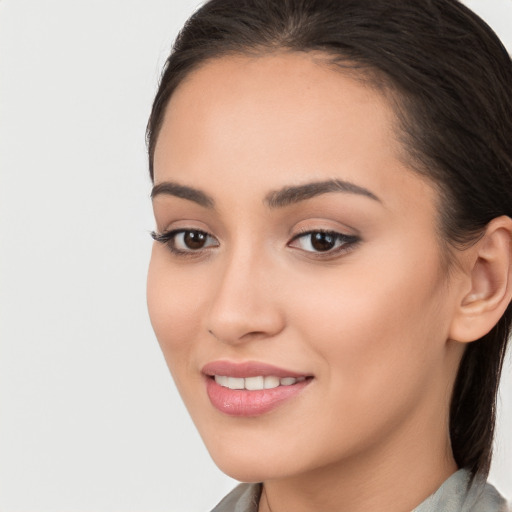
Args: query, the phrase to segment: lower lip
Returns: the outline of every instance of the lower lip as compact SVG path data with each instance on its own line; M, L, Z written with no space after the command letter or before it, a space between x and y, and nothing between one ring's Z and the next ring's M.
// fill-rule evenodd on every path
M254 391L244 390L233 390L217 384L213 378L208 377L206 382L208 396L213 406L222 413L232 416L248 417L253 416L257 416L268 412L278 407L297 395L310 383L311 379L307 379L292 385L286 386L279 386L275 388Z

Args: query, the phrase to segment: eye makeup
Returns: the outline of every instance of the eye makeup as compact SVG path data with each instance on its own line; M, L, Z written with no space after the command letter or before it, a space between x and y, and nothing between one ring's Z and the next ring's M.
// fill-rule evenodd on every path
M360 241L360 238L354 235L349 235L330 230L312 230L295 235L288 245L304 251L319 254L328 254L331 256L346 251Z
M310 254L317 258L330 258L344 253L354 248L356 244L360 242L360 238L355 235L349 235L332 230L312 229L307 231L294 235L286 245L291 248ZM154 240L165 245L175 256L198 256L209 250L220 246L219 241L211 234L203 230L195 229L180 228L158 233L154 231L150 233Z
M151 235L154 240L165 245L174 255L183 256L196 255L211 247L218 247L219 243L213 236L203 230L193 229L187 229L182 228L170 230L162 233L151 232Z

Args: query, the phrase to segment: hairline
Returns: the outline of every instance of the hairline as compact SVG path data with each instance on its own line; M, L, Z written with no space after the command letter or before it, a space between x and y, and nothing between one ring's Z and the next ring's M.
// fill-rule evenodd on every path
M456 253L470 245L479 238L479 233L469 236L467 242L457 244L449 235L445 218L451 194L447 193L441 182L433 177L431 166L415 156L411 150L414 144L406 128L412 122L407 92L396 83L385 71L344 55L342 51L336 52L328 48L297 48L284 44L275 43L250 46L239 46L230 48L216 47L210 50L211 54L206 53L198 58L194 64L184 71L167 98L151 137L153 143L150 158L152 174L154 155L159 135L173 97L180 88L191 80L196 73L213 62L228 58L263 58L275 55L300 54L308 54L317 65L324 66L353 80L377 93L385 100L393 114L392 129L397 146L397 157L403 165L435 190L436 232L439 243L442 270L448 273L457 266Z

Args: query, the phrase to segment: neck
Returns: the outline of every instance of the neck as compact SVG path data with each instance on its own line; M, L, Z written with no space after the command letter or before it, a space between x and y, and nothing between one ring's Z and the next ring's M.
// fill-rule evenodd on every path
M370 510L379 510L379 512L406 512L412 510L438 489L443 482L458 469L451 451L448 433L435 437L426 435L433 430L421 425L414 424L405 429L397 430L385 445L334 464L292 477L265 481L259 508L259 512L282 512L290 509L296 512L309 512L319 510L323 512L366 512Z

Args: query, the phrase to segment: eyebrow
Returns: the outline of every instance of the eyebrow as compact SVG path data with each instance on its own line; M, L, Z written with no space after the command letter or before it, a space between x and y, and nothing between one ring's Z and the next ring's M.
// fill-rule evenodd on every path
M272 208L279 208L288 206L314 197L325 193L336 192L355 194L367 197L376 201L382 202L377 196L367 189L347 181L336 179L309 183L302 185L286 187L270 193L266 195L265 202Z
M327 193L334 192L349 193L363 196L379 202L382 202L377 196L367 189L358 185L343 180L335 179L323 181L313 182L296 186L288 186L276 191L271 192L265 196L265 203L271 208L281 208ZM213 209L215 205L214 199L204 192L198 189L173 182L166 181L158 184L153 187L151 194L152 199L159 195L168 195L188 200L196 203L206 208Z
M213 209L215 203L212 197L197 189L179 184L174 182L163 182L154 186L151 193L151 199L153 199L159 195L169 195L188 200L196 203L206 208Z

